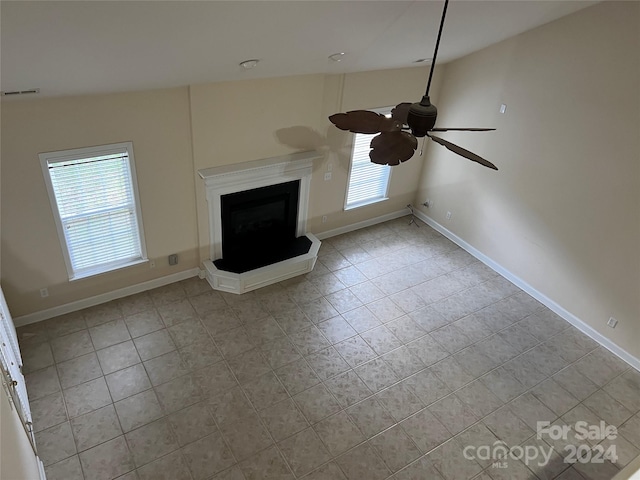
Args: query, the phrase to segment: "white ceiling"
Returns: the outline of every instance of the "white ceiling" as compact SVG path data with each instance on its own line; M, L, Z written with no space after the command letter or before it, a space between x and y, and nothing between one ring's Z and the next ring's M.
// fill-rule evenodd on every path
M211 82L315 73L339 73L413 66L416 59L432 56L443 2L439 1L135 1L4 1L0 3L1 26L1 90L6 91L40 88L43 96L142 90ZM591 1L482 1L451 1L437 63L452 60L595 3ZM251 71L241 69L238 62L252 58L261 59L259 65ZM346 51L345 59L339 63L328 61L328 55Z

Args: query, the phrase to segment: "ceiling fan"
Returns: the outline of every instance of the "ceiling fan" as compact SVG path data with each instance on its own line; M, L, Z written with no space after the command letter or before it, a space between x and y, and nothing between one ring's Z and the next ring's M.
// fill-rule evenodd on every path
M371 140L371 150L369 154L371 161L377 164L394 166L411 158L418 146L417 137L427 137L451 151L463 157L489 168L498 170L494 164L475 154L444 139L434 136L431 132L462 131L491 131L496 129L484 128L434 128L437 116L437 108L430 102L429 93L437 55L449 0L445 0L444 6L425 94L420 102L414 103L401 103L391 110L391 118L375 112L364 110L357 110L332 115L328 118L337 128L355 133L370 134L379 134Z

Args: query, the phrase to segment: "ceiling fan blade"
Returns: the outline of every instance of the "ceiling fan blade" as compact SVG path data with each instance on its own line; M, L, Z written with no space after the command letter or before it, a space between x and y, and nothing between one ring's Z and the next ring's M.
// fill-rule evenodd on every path
M417 139L412 135L406 132L398 131L382 133L373 138L370 145L372 149L369 153L370 158L372 162L378 164L395 166L410 159L413 155L418 145Z
M356 110L345 113L338 113L330 116L329 119L337 128L355 133L372 134L389 131L399 130L402 127L397 125L398 122L388 118L381 114L365 110Z
M431 131L436 132L457 131L494 131L497 129L493 128L432 128Z
M391 110L391 115L393 119L400 121L403 125L407 124L407 120L410 107L412 103L406 102L399 104Z
M435 136L427 135L434 141L445 147L449 150L461 156L470 160L478 163L486 167L496 170L499 170L494 164L471 152L452 143Z

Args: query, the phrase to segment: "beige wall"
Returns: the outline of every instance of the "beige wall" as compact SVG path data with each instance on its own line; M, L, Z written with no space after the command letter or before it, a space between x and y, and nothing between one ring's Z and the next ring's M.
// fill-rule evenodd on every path
M204 190L204 182L197 174L197 170L210 167L238 163L281 155L306 149L303 141L300 148L293 148L280 143L275 134L277 130L297 126L318 130L320 126L319 110L322 102L323 75L311 75L238 82L228 82L191 86L190 91L193 137L193 145L198 213L199 237L201 248L201 260L209 259L209 241L208 210Z
M343 208L350 150L349 135L330 126L326 116L338 111L385 106L419 99L424 88L427 67L340 75L315 75L202 85L166 90L110 95L2 102L2 283L8 301L16 317L198 266L208 255L208 229L203 184L196 170L316 148L325 155L315 166L312 182L309 229L317 233L399 210L409 203L419 204L429 197L436 205L426 213L496 261L633 354L640 357L640 259L639 134L638 2L606 2L546 25L438 69L434 99L440 110L439 126L497 126L498 132L482 134L444 134L450 139L484 155L499 166L500 172L490 171L459 158L430 143L421 177L422 159L416 158L393 170L389 201L345 212ZM145 265L69 283L37 154L43 152L131 140L134 144L148 254L158 262L154 270ZM610 315L621 320L615 331L603 326ZM180 265L168 267L166 255L180 254ZM334 166L332 181L322 180L329 161ZM508 105L506 116L496 113L500 102ZM39 289L49 287L50 297L41 300ZM454 213L451 221L444 220L446 211Z
M1 192L2 226L2 286L8 302L15 317L100 294L197 266L197 243L188 95L187 88L137 93L5 102L2 109L2 187ZM155 270L144 264L85 279L69 282L39 160L37 153L112 143L133 141L143 221L148 257L157 261ZM171 253L179 253L179 265L169 268L167 257ZM49 298L41 298L39 291L43 286L49 289Z
M325 118L332 113L354 110L393 106L399 103L418 101L424 92L428 75L428 67L410 69L364 72L345 75L341 80L342 84L325 93L323 120L331 142L331 148L326 161L333 163L332 185L327 186L323 179L325 168L314 177L314 185L318 187L314 192L318 199L316 205L324 206L323 212L317 214L312 228L312 232L320 232L348 225L403 209L408 204L413 202L423 162L418 150L412 159L392 168L389 186L389 200L347 211L343 211L348 180L349 164L353 137L350 133L337 130ZM321 215L327 215L327 224L319 224Z
M393 170L388 201L346 212L343 208L347 182L351 135L333 128L327 116L345 109L381 107L420 98L428 72L424 67L346 75L314 75L200 85L176 89L120 94L3 102L2 121L2 252L2 284L8 303L16 317L72 302L199 266L208 257L209 231L203 181L198 177L197 170L214 166L238 163L300 151L316 149L324 154L314 167L311 190L309 230L316 233L400 210L413 199L423 160L416 158ZM69 283L37 153L125 141L133 141L148 256L157 261L155 270L145 264ZM168 267L167 256L178 252L181 261L177 267ZM329 161L334 165L332 181L322 180ZM39 290L48 287L50 296L42 300ZM327 215L328 222L321 224L322 215Z
M491 160L501 169L496 173L460 158L435 145L430 148L416 202L430 198L436 205L424 212L633 355L640 358L640 139L640 4L636 2L603 2L447 65L439 100L439 126L496 126L497 133L448 133L445 137ZM605 325L610 315L621 321L614 331ZM498 114L499 104L507 104L506 115ZM445 219L447 210L453 213L451 221Z
M37 460L18 415L13 406L4 388L0 388L0 478L4 480L38 480L39 474Z
M321 232L400 210L413 199L422 162L418 157L394 169L390 184L388 201L348 211L343 210L347 183L352 136L333 127L326 117L340 111L389 106L408 100L419 99L426 81L427 68L411 68L342 75L309 75L240 82L230 82L191 86L190 91L197 198L199 234L202 261L208 257L209 229L203 181L196 175L199 169L260 159L306 150L316 150L323 153L323 157L315 162L311 186L308 230L315 233ZM328 162L332 164L332 180L323 181ZM327 223L321 224L321 217L327 215Z

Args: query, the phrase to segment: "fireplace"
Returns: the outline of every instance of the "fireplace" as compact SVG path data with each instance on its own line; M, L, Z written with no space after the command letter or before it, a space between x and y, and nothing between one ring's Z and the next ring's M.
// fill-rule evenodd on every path
M221 197L222 247L222 258L214 261L215 266L221 270L236 273L242 273L279 262L308 252L312 242L305 236L296 237L296 229L300 180L288 182L225 195Z
M236 293L242 293L311 271L315 263L320 242L316 237L306 231L309 190L313 159L319 157L314 151L290 155L230 166L212 168L199 171L200 175L205 181L209 211L209 225L211 245L211 259L204 262L206 278L214 289Z

